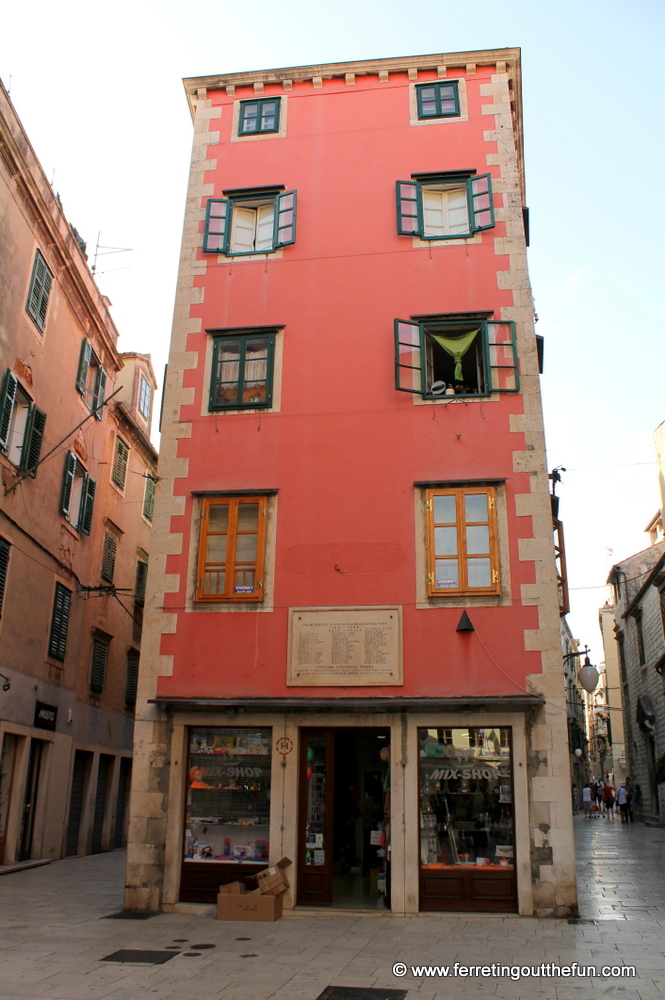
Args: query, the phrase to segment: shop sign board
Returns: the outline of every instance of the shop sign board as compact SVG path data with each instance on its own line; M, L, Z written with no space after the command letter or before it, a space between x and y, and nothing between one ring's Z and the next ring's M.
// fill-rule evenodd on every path
M57 718L57 707L36 700L35 707L34 721L33 724L34 728L51 731L55 731Z
M340 608L290 609L290 621L287 684L291 686L389 686L402 684L401 612L400 606Z

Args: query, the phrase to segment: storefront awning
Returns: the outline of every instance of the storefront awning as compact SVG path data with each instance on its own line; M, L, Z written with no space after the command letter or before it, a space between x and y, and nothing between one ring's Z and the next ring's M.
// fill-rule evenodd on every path
M545 699L539 695L526 695L505 696L432 698L418 697L378 697L363 698L357 697L329 698L277 697L220 699L216 698L186 698L169 696L152 698L151 702L167 709L185 711L224 711L233 713L241 709L247 712L331 712L360 712L378 714L405 712L476 712L480 711L505 712L520 712L545 705Z

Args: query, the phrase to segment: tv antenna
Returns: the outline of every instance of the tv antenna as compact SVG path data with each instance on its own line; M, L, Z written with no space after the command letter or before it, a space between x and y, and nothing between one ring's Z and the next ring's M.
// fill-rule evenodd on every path
M97 240L93 262L91 269L92 274L96 274L97 268L97 261L99 256L118 253L133 252L133 248L126 248L110 247L101 245L99 241L100 241L101 232L98 232ZM107 273L103 271L99 273Z

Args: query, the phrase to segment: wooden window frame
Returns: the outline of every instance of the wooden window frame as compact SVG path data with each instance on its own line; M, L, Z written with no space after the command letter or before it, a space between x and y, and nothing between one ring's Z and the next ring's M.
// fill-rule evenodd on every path
M214 497L202 499L196 586L196 601L202 603L232 603L261 602L264 598L264 580L266 545L266 529L268 506L268 496L254 495L233 497ZM258 504L258 520L254 591L250 592L234 593L234 583L238 508L248 504ZM208 529L210 508L216 506L225 506L229 507L228 536L226 559L224 563L210 563L206 561L207 540L210 533ZM206 568L212 566L225 567L225 593L205 593L203 587Z
M240 101L238 121L238 136L249 136L270 134L279 132L281 111L281 96L257 98ZM262 128L261 123L263 116L263 106L273 102L276 106L274 126ZM257 114L255 119L258 127L255 129L244 129L247 108L252 105L257 105Z
M460 117L461 111L459 89L459 82L455 80L446 80L442 81L431 81L416 85L417 109L418 119L427 121L440 118ZM433 88L435 96L436 112L432 114L423 113L423 103L422 96L424 89ZM454 111L442 111L442 93L445 88L451 88L454 104Z
M427 542L427 591L429 597L457 597L461 595L478 596L499 596L501 592L501 583L497 515L497 489L492 486L453 486L427 489L425 493L425 511ZM438 496L454 496L456 504L458 587L437 587L435 567L435 543L434 498ZM468 585L468 575L465 530L466 525L487 524L489 531L491 585L487 587L472 587ZM488 522L466 522L464 515L464 498L469 495L486 494L488 501Z
M26 305L26 311L42 334L44 330L48 303L53 281L53 274L47 264L41 252L37 249L36 251Z
M141 415L146 421L149 419L152 400L153 389L150 383L142 372L139 381L139 389L137 405L138 410Z
M229 194L228 198L211 198L207 200L203 239L203 252L222 254L229 256L248 256L271 253L296 242L297 202L297 190L286 191L274 187ZM233 247L233 235L235 231L234 212L236 208L256 209L269 203L274 206L272 241L269 246L259 249L240 250Z
M407 235L425 240L469 239L478 233L494 227L496 223L491 175L465 171L411 176L410 180L396 180L397 233L401 235ZM433 191L447 192L452 190L465 191L466 195L468 228L464 232L454 233L449 232L439 233L428 232L425 224L424 211L424 192Z

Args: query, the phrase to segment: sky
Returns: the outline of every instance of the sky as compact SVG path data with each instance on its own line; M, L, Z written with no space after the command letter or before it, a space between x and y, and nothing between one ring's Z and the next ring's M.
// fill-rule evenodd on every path
M339 0L333 5L310 0L256 0L251 5L219 0L117 0L112 6L69 0L34 0L5 9L0 40L0 74L50 182L60 195L66 215L87 242L91 264L95 258L99 287L111 300L122 349L150 353L160 383L167 358L193 126L182 86L182 77L316 63L519 46L522 54L527 193L531 222L530 273L538 319L537 332L545 338L545 372L542 382L549 469L565 466L559 491L572 600L569 621L574 635L591 648L594 663L603 660L596 610L609 597L605 581L612 564L649 545L643 529L659 507L652 432L665 418L663 395L663 322L659 309L665 217L661 172L663 145L661 60L665 26L665 5L660 1L556 0L552 3L426 0L414 7L397 0Z

